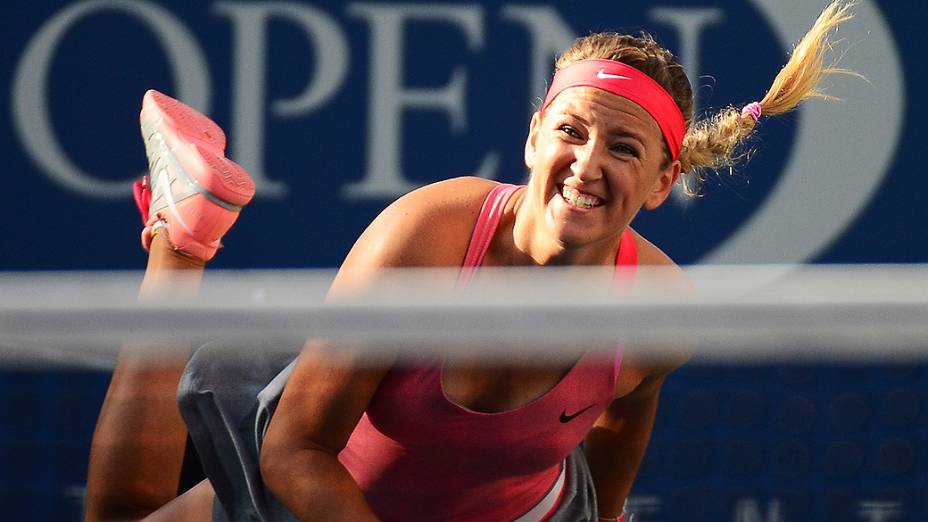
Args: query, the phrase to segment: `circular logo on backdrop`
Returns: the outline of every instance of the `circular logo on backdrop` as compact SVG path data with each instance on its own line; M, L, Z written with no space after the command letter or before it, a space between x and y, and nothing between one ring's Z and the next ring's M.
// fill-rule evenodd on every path
M877 192L895 154L903 123L904 81L900 59L889 27L873 1L867 1L854 7L855 18L839 29L839 37L851 44L861 43L843 57L841 66L863 74L868 81L844 81L830 88L829 93L843 100L841 105L814 103L806 104L799 113L793 150L775 187L757 210L730 236L700 260L706 263L796 263L810 261L843 233ZM784 50L789 52L794 42L799 40L823 8L818 2L795 3L776 0L751 0L753 4L770 23Z

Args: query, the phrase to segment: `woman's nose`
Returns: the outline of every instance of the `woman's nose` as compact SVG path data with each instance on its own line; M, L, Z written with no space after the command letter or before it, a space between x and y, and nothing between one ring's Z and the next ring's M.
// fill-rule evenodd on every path
M602 177L600 160L596 151L591 142L581 147L575 147L574 152L575 158L571 165L571 169L573 176L584 182L589 182L594 181Z

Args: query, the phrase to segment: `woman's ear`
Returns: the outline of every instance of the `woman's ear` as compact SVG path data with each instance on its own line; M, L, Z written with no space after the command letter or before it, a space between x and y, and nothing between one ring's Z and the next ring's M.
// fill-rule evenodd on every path
M674 186L680 175L682 167L680 161L676 160L671 163L667 168L663 169L658 177L655 181L649 194L643 206L648 210L653 210L659 207L668 198L672 191Z
M538 133L540 128L541 118L542 118L540 112L535 112L532 117L528 136L525 143L524 160L526 166L530 171L533 169L536 150L536 142Z

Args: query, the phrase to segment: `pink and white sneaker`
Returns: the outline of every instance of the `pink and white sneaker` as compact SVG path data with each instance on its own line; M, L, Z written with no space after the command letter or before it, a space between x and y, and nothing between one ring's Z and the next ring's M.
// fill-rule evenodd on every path
M207 117L179 101L154 90L149 90L144 95L140 117L140 124L149 164L149 176L134 185L133 193L145 226L141 236L143 248L149 249L153 233L160 228L165 228L170 242L175 248L191 256L208 262L221 246L220 240L235 222L243 206L251 200L255 192L254 182L244 169L224 156L226 140L222 129Z

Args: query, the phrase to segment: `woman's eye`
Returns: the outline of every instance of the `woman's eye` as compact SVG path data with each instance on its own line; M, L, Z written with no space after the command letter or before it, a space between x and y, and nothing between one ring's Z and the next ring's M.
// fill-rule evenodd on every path
M629 155L636 157L638 157L638 152L636 148L630 145L622 144L617 144L612 147L613 151L618 154Z
M582 138L581 134L573 127L569 125L562 125L559 130L573 138L580 139Z

